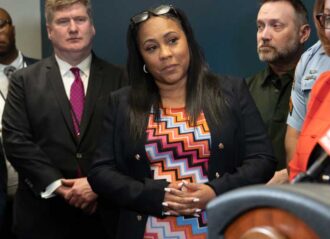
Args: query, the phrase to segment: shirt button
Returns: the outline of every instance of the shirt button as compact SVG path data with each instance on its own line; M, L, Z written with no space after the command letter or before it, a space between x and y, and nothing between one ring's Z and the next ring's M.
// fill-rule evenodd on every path
M140 156L141 155L137 154L134 156L136 160L140 160Z
M220 178L220 175L217 171L215 175L216 178Z
M81 159L82 158L82 154L80 153L76 153L76 157L77 159Z
M224 144L223 143L219 143L219 144L218 146L220 150L224 149Z
M137 220L140 221L142 220L142 216L141 215L137 215Z

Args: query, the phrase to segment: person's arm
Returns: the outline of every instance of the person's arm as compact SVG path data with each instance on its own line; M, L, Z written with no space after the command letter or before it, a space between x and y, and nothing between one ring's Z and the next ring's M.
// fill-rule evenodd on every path
M52 162L42 149L34 142L34 138L29 119L28 99L26 86L27 82L24 81L23 73L24 69L13 74L3 114L2 125L3 123L3 141L7 157L20 176L20 180L23 180L26 184L36 195L40 197L42 192L46 189L47 186L59 179L62 178L60 171L54 166Z
M167 187L163 204L164 208L164 215L188 215L195 216L199 217L201 212L206 209L206 205L214 198L216 197L215 191L209 185L201 183L191 183L186 181L182 181L179 185L179 189L173 182Z
M307 105L306 98L302 89L303 72L305 71L306 65L308 63L306 59L305 53L301 58L297 65L295 72L293 87L292 86L290 104L291 104L290 109L287 120L287 129L285 139L285 145L287 162L292 158L295 148L297 140L299 136L300 130L304 121L306 114Z
M237 167L233 173L226 173L208 183L215 191L217 195L219 195L233 189L247 185L262 183L266 183L274 174L277 162L273 154L272 146L267 134L264 124L252 98L244 81L239 79L227 79L226 84L231 84L228 82L233 82L232 96L230 96L232 104L228 107L236 114L234 118L236 122L232 121L233 127L239 129L239 135L235 149L240 157L236 159ZM225 160L235 160L230 157Z
M145 178L138 180L132 177L137 166L141 170L146 170L149 165L145 162L148 160L141 155L138 161L134 159L134 155L129 156L126 151L129 145L134 145L136 142L129 140L127 112L128 105L125 100L118 102L116 97L112 97L105 109L105 118L103 122L102 136L100 138L98 146L95 152L92 165L88 175L88 181L95 192L110 203L139 212L156 216L161 216L163 209L162 203L164 199L165 189L169 183L165 180L155 180L147 177L147 172ZM123 97L129 93L125 90L122 95L117 92L116 96Z
M287 183L289 182L289 178L288 171L285 167L284 169L277 171L275 173L271 180L270 179L267 183L267 185L275 185Z
M299 137L300 131L306 115L306 110L307 108L305 96L301 86L303 78L303 74L307 65L309 61L308 52L303 54L300 60L297 65L295 72L294 81L293 86L291 92L291 97L290 101L291 106L287 121L287 128L285 138L285 144L287 167L288 168L289 162L292 158L294 154L297 142Z
M61 179L59 179L57 180L46 187L46 189L41 193L41 197L45 199L51 198L55 196L56 196L57 193L55 192L59 189L58 188L62 186L61 181Z
M60 195L71 205L77 208L79 208L90 214L94 213L96 209L98 195L93 192L89 183L88 182L86 177L82 177L84 178L68 179L63 179L61 180L62 184L60 187L56 189L56 193Z
M276 172L272 179L267 183L268 185L275 184L281 184L289 182L288 167L290 160L293 158L296 147L297 142L299 137L300 131L299 131L288 124L294 125L297 127L301 127L301 125L303 121L303 117L305 110L303 110L302 109L300 115L295 108L294 110L293 108L293 112L291 112L291 116L289 113L287 128L285 138L285 143L284 141L285 146L287 166L286 168ZM295 104L296 108L300 108L303 109L306 107L305 106L302 99L302 94L293 93L295 98ZM292 91L296 91L298 90L294 90Z
M6 202L7 198L6 193L1 187L0 189L0 230L1 230L4 224L5 220L5 214Z
M285 138L285 145L287 164L287 168L291 159L293 158L296 147L300 133L301 132L292 127L288 125Z
M1 230L5 220L5 210L7 197L6 193L7 185L7 174L5 160L3 153L2 146L0 142L0 145L0 187L0 232Z

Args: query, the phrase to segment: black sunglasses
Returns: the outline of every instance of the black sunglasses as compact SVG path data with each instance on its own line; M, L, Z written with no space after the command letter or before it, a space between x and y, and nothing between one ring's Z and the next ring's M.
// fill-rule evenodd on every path
M147 20L148 19L153 15L153 16L157 16L166 14L172 11L176 16L177 14L177 13L175 9L172 5L160 5L160 6L153 8L151 8L136 15L131 18L131 23L137 24Z
M320 13L316 15L316 19L317 19L321 27L325 29L330 29L330 14Z
M0 29L4 27L8 24L10 25L11 24L11 20L7 19L0 19Z

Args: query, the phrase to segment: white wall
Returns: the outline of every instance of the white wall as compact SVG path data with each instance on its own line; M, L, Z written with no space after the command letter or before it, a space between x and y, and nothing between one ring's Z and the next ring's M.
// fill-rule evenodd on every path
M0 0L0 7L5 9L9 12L11 16L16 29L16 42L17 48L23 52L27 56L38 58L40 59L42 54L41 36L40 11L40 0Z

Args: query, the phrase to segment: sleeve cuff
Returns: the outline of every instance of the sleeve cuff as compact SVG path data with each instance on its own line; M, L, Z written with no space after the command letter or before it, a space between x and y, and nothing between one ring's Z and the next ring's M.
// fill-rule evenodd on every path
M41 197L44 199L52 198L53 197L57 195L54 192L56 189L62 185L61 183L61 179L59 179L55 181L49 185L47 187L44 192L41 193Z

